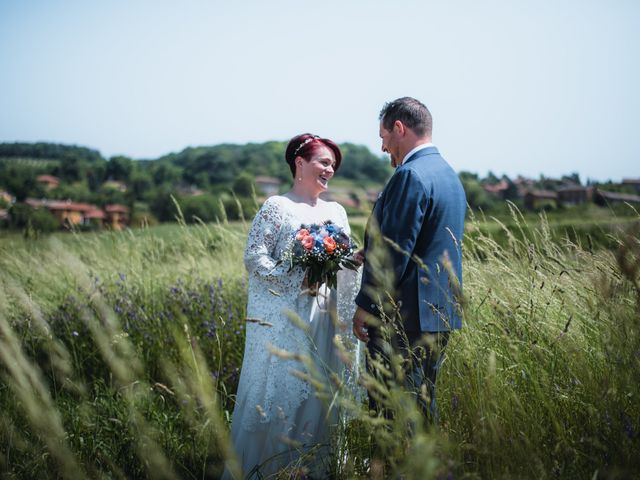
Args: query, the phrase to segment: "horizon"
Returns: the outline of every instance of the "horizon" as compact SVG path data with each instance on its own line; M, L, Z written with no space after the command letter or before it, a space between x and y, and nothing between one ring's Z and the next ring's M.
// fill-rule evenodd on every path
M454 169L486 176L490 171L498 176L555 177L577 173L583 181L601 181L640 177L640 149L634 140L636 113L640 108L640 65L628 60L640 54L640 2L621 0L603 4L595 0L556 2L548 0L513 3L503 0L479 3L468 0L446 5L410 0L392 12L400 18L423 20L426 28L406 28L405 22L389 21L390 6L384 2L357 0L347 3L330 0L320 5L307 1L275 0L267 5L253 1L219 6L202 0L179 6L171 2L142 0L133 4L118 0L105 5L66 0L55 2L9 0L0 4L0 56L4 68L0 81L0 141L86 145L108 158L119 155L137 159L155 158L190 147L284 141L304 131L365 147L379 157L378 114L384 102L410 94L427 105L434 117L434 142Z

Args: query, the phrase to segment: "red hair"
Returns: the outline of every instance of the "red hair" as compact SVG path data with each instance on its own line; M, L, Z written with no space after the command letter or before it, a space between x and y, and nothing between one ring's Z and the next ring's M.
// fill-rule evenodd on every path
M324 146L328 148L333 152L335 158L334 173L340 167L342 156L340 149L336 143L329 139L321 138L309 133L305 133L296 136L291 139L288 144L285 153L285 159L289 166L293 177L295 177L295 158L302 157L306 162L310 160L317 150Z

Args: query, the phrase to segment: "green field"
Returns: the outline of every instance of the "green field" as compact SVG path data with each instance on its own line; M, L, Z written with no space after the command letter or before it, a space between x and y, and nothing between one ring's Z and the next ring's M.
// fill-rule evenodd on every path
M0 237L0 403L0 468L3 478L218 478L225 458L229 458L228 425L242 358L246 279L242 261L247 225L167 225L131 231L57 235L26 240L17 234ZM398 418L386 424L370 419L363 405L354 404L347 391L338 389L336 404L350 414L336 431L331 467L336 478L376 478L377 465L371 463L373 437L388 455L387 478L631 478L640 475L640 251L638 216L589 220L525 217L516 212L500 219L470 218L464 247L465 327L452 336L439 382L441 425L437 431L418 428L409 436L406 426L417 414L399 391L388 392L389 403L404 406ZM361 239L364 219L353 219L355 235Z

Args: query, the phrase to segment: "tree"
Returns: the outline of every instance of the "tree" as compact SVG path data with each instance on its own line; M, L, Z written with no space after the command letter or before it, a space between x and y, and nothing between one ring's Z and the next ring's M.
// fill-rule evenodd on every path
M188 197L183 197L177 200L185 220L188 223L196 223L198 219L204 222L211 222L222 218L218 199L215 196L208 194ZM173 205L174 211L174 217L178 215L177 211Z
M254 193L255 178L251 175L244 172L237 176L233 184L232 189L233 191L238 197L251 198L253 197Z
M30 169L18 166L19 165L12 165L6 169L3 181L5 188L15 197L18 202L24 201L28 197L39 197L44 195L44 188L37 182L35 173Z
M14 228L28 228L38 232L50 232L59 229L59 222L52 213L45 209L34 209L28 205L23 203L16 203L9 209L10 221L10 226Z
M133 168L132 161L130 158L123 156L115 156L110 158L107 165L106 174L106 178L114 180L128 181Z

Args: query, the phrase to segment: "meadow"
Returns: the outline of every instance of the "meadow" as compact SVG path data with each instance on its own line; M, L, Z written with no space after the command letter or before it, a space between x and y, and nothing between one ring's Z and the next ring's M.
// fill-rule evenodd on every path
M128 478L189 479L218 478L226 459L235 468L227 434L242 357L246 283L242 255L248 226L243 223L187 226L183 223L134 230L85 234L58 234L31 240L12 235L0 239L0 445L1 478ZM601 225L577 221L568 225L545 218L525 218L514 208L508 220L470 216L464 247L464 329L452 335L439 379L440 428L415 427L409 434L405 425L415 423L416 411L399 390L386 391L387 401L402 413L387 423L374 418L344 389L334 388L334 404L346 412L335 433L330 468L335 478L630 478L640 476L640 232L638 215ZM373 437L382 448L386 462L384 473L372 450ZM353 223L361 236L362 220Z

